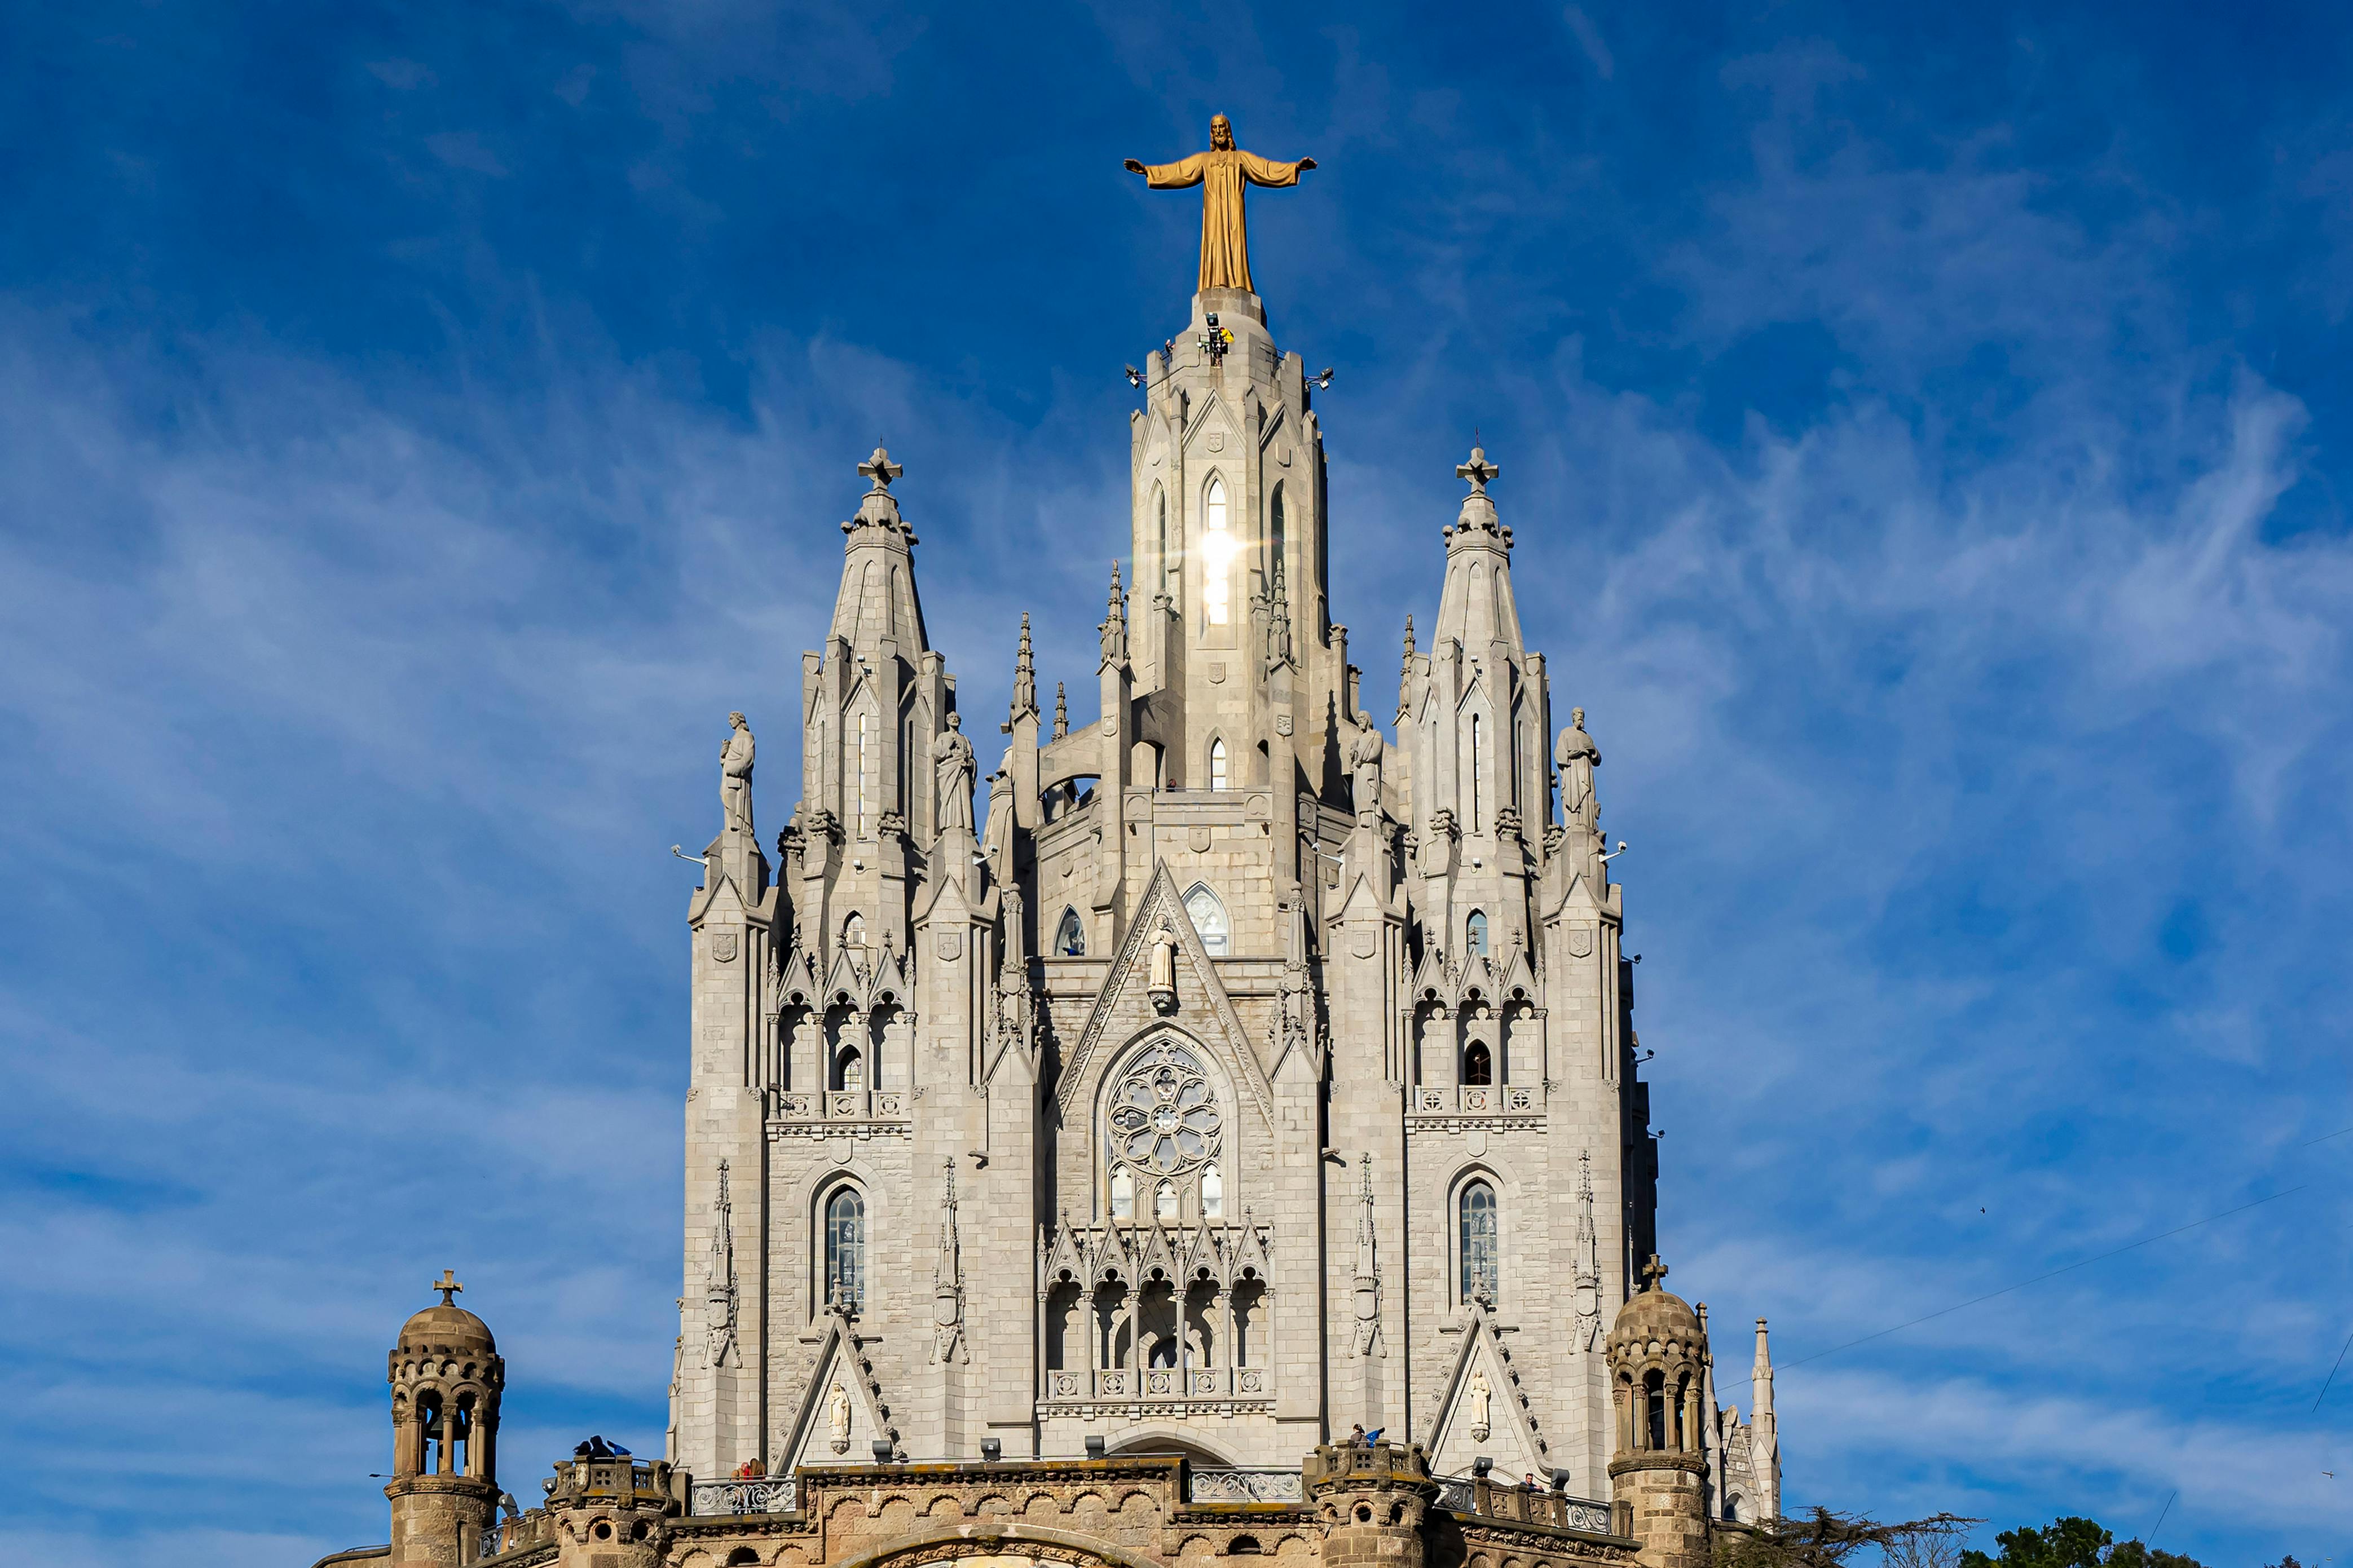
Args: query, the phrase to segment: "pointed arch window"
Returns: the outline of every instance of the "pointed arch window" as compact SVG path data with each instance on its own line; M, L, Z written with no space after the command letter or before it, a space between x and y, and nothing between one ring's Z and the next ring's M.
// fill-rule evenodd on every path
M855 1187L843 1186L828 1198L824 1212L825 1299L828 1304L842 1303L853 1310L862 1310L865 1303L866 1215L862 1196Z
M1484 739L1482 715L1471 715L1469 730L1470 775L1468 789L1469 807L1469 830L1474 833L1480 831L1482 820L1482 788L1484 770Z
M1213 474L1204 493L1203 570L1204 606L1208 624L1217 626L1227 625L1230 616L1231 566L1236 546L1231 530L1226 490L1220 476Z
M1270 558L1268 570L1270 581L1280 581L1287 576L1286 554L1287 538L1285 509L1285 488L1279 483L1273 490L1270 510Z
M1473 910L1468 918L1466 925L1466 952L1470 957L1482 958L1489 956L1489 937L1487 918L1482 911Z
M1209 956L1226 956L1229 950L1229 924L1225 906L1205 884L1197 884L1182 900L1187 912Z
M1177 1189L1173 1180L1163 1179L1156 1185L1155 1194L1155 1219L1164 1222L1174 1221L1179 1217Z
M857 837L862 840L871 837L871 789L870 784L870 715L861 710L857 718Z
M1206 1169L1200 1181L1201 1213L1204 1219L1220 1219L1223 1214L1221 1173L1218 1164L1212 1162Z
M1499 1274L1499 1230L1496 1195L1492 1186L1482 1180L1474 1180L1462 1187L1458 1201L1458 1241L1461 1300L1493 1305L1496 1300Z
M1484 1042L1473 1041L1466 1047L1463 1057L1461 1082L1467 1087L1487 1087L1493 1084L1493 1063L1489 1047Z
M1181 563L1171 552L1169 532L1167 498L1165 490L1155 489L1157 507L1157 559L1161 583L1160 592L1175 600L1178 594L1178 573Z
M1208 752L1208 767L1211 791L1222 792L1229 787L1229 763L1227 749L1221 739L1213 739Z
M853 910L845 920L843 927L843 944L846 948L854 950L862 949L867 945L866 928L861 913Z
M1053 951L1057 956L1083 956L1085 952L1085 942L1083 927L1074 909L1066 909L1057 928Z
M1110 1202L1112 1217L1115 1219L1133 1219L1134 1215L1134 1179L1132 1172L1124 1165L1114 1169L1110 1184Z

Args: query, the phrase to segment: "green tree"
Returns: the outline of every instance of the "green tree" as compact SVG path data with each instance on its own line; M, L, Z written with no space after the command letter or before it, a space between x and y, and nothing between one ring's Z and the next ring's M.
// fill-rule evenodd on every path
M2110 1531L2092 1520L2068 1515L2042 1529L2024 1527L1997 1534L1998 1556L1971 1550L1961 1554L1960 1568L2205 1568L2194 1557L2149 1548L2137 1539L2116 1543Z

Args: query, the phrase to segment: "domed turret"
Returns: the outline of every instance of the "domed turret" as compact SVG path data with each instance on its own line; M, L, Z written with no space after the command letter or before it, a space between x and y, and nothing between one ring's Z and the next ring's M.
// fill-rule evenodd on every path
M495 1477L495 1442L504 1368L489 1328L474 1314L454 1304L453 1296L463 1288L447 1269L431 1288L441 1292L441 1301L416 1312L404 1324L387 1361L395 1437L394 1477L385 1490L392 1510L391 1568L453 1568L478 1556L483 1534L495 1514L499 1492Z
M1605 1344L1617 1421L1616 1453L1609 1468L1615 1501L1627 1505L1644 1568L1704 1568L1708 1559L1704 1425L1714 1414L1704 1409L1708 1349L1701 1319L1689 1304L1662 1289L1667 1269L1654 1254L1641 1274L1648 1288L1621 1307Z
M481 1354L495 1353L495 1340L485 1323L470 1311L447 1301L424 1308L410 1317L403 1326L396 1345L402 1351L449 1351Z

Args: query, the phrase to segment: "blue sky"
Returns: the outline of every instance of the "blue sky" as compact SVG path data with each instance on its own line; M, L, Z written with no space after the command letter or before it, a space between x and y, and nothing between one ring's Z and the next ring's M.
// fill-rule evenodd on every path
M1499 462L1526 628L1599 742L1663 1145L1663 1240L1680 1289L1776 1326L1790 1500L2023 1523L2081 1511L2158 1542L2228 1568L2353 1549L2353 1376L2314 1402L2353 1321L2347 1070L2353 483L2353 35L2332 6L1610 8L827 11L714 4L207 7L89 3L0 22L0 1382L16 1499L0 1555L66 1564L285 1563L383 1535L384 1348L432 1272L454 1265L510 1357L505 1478L518 1489L586 1428L657 1448L675 1296L688 870L666 851L714 828L714 751L736 706L763 736L763 818L787 810L799 650L820 638L860 459L880 433L902 461L931 625L978 721L1002 710L1018 612L1037 614L1042 675L1084 681L1124 503L1127 363L1183 325L1198 209L1118 170L1193 151L1220 109L1252 150L1323 167L1253 205L1254 265L1281 340L1339 375L1319 402L1332 453L1336 612L1377 690L1409 610L1429 616L1472 428ZM1850 1349L1849 1341L2263 1198L2262 1205Z

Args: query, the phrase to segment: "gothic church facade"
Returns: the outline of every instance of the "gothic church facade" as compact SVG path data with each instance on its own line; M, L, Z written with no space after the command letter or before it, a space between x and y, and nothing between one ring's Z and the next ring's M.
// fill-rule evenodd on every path
M1301 356L1278 349L1254 292L1206 289L1184 336L1150 356L1131 426L1132 513L1098 635L1094 690L1062 679L1046 711L1024 617L1000 756L976 758L945 657L928 642L899 468L878 447L846 537L839 592L824 646L801 658L801 773L772 857L754 829L752 735L739 717L723 765L723 821L688 912L693 964L682 1295L668 1458L699 1479L861 1462L1174 1454L1227 1471L1299 1470L1303 1456L1359 1426L1419 1446L1431 1473L1528 1475L1600 1499L1631 1430L1606 1341L1655 1247L1657 1153L1636 1057L1634 977L1594 789L1599 752L1578 711L1558 720L1546 658L1524 641L1494 465L1472 450L1454 520L1430 541L1439 608L1369 689L1328 600L1330 519L1322 429ZM1780 1467L1768 1392L1753 1423L1717 1409L1711 1380L1692 1397L1711 1518L1772 1517Z

